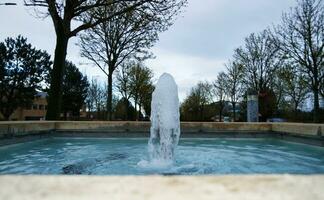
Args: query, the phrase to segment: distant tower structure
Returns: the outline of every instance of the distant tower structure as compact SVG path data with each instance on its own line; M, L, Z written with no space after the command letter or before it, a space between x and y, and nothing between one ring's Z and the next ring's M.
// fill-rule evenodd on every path
M259 120L259 111L258 100L258 96L257 92L253 91L249 91L248 93L247 100L247 121L250 122L258 122Z

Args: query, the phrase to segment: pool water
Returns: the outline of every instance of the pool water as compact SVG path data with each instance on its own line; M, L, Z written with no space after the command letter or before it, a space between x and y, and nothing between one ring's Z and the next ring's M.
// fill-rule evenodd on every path
M176 151L175 160L172 165L152 165L145 163L148 157L147 148L147 138L139 138L135 139L125 138L100 138L96 139L84 138L53 138L22 144L6 146L0 148L0 174L75 174L98 175L145 175L149 174L180 175L219 174L242 174L269 173L284 174L282 173L305 174L313 174L324 173L324 148L300 144L286 142L281 140L271 139L213 139L181 138Z

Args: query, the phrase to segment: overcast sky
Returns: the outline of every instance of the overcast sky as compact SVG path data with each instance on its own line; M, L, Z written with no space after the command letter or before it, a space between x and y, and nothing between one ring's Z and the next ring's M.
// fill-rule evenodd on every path
M146 65L154 71L156 81L163 72L167 72L173 75L179 87L179 94L181 101L187 95L191 87L200 81L211 81L215 79L218 73L224 69L224 63L231 58L234 49L242 45L245 37L254 32L259 32L273 24L279 23L282 13L295 5L295 0L188 0L188 5L183 13L169 30L159 35L160 39L152 50L156 58L146 62ZM19 4L18 6L0 6L0 41L2 41L7 37L15 37L20 34L28 38L28 41L38 48L46 50L53 55L55 44L55 35L51 19L50 18L42 19L36 18L31 10L22 6L22 1L8 0L0 0L0 3L5 2L15 2ZM96 78L104 81L105 77L103 73L84 59L80 58L78 48L75 44L79 41L75 38L70 41L69 45L67 58L77 64L81 71L91 78Z

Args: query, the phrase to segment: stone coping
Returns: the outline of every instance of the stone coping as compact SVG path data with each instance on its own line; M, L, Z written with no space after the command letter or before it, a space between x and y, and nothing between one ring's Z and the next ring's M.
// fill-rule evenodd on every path
M0 138L11 136L20 136L43 132L56 131L69 131L78 130L87 131L110 132L149 132L150 126L150 122L119 121L114 121L110 122L106 121L4 121L0 123ZM184 133L198 133L233 132L270 132L287 133L297 135L316 137L324 137L324 124L289 123L251 123L241 122L229 123L207 122L181 122L181 131Z
M163 200L167 199L172 200L232 200L236 199L243 200L320 200L324 199L323 184L324 186L324 175L312 175L308 176L294 175L238 175L216 176L171 176L167 177L159 176L15 176L5 175L0 177L0 199L11 200L61 200L65 199L74 200L86 200L90 199L101 200Z

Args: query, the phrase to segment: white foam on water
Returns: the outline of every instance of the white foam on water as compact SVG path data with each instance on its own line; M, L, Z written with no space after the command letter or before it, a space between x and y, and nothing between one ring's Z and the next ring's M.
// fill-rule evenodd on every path
M146 160L141 160L137 165L142 168L147 169L161 170L166 169L173 167L173 162L171 161L163 160L159 160L156 159L148 161Z

